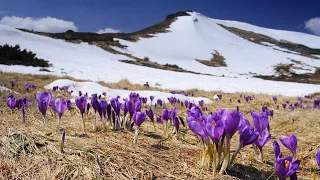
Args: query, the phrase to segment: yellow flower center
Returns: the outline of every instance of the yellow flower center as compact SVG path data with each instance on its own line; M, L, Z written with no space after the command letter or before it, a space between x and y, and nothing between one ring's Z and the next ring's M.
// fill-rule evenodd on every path
M285 161L285 165L286 169L288 169L290 165L290 161L286 160Z

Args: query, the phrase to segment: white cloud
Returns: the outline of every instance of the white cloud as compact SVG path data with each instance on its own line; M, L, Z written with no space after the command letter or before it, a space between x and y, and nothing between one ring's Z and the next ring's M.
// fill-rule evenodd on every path
M315 17L317 18L311 18L310 20L306 21L305 22L305 28L309 30L316 35L320 35L320 17Z
M100 29L96 32L99 34L108 33L118 33L121 31L117 29L108 28L104 28L106 29Z
M0 24L4 24L15 28L20 28L37 31L44 32L50 32L54 33L59 32L64 32L68 30L78 31L77 30L77 28L74 23L75 22L62 20L50 17L40 18L22 17L10 16L12 17L6 16L0 20Z

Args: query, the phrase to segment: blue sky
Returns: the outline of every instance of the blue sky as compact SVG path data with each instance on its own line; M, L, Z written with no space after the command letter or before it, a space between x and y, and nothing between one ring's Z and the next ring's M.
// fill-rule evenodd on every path
M0 0L0 19L6 16L10 16L38 18L50 17L73 22L79 31L86 31L95 32L100 29L109 28L120 30L122 32L128 32L135 31L159 22L164 19L166 15L177 11L190 9L201 13L212 18L241 21L260 26L270 28L304 32L310 32L305 27L304 22L312 18L320 17L320 0L316 1L306 0L302 1L288 0L270 0L266 1L254 0L99 0L86 0L88 1L80 0Z

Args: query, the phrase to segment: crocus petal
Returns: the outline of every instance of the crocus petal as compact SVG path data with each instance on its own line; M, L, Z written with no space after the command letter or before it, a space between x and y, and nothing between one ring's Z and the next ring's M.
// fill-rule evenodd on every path
M319 167L320 167L320 148L316 153L316 160Z
M280 138L280 142L294 154L296 153L298 143L297 140L296 136L293 134L291 134L290 137L285 136L281 136Z
M151 108L150 108L146 110L146 113L149 118L153 123L154 121L154 116L153 112Z
M262 146L263 148L265 144L271 139L271 135L266 132L266 130L265 130L260 134L259 134L258 138L255 143L261 150L262 148Z
M141 112L136 112L134 116L134 123L138 126L139 126L144 122L146 117L145 113Z
M241 119L240 113L236 110L235 110L231 112L223 119L224 129L225 127L225 131L231 138L234 134L238 129L238 128L240 121L240 117Z

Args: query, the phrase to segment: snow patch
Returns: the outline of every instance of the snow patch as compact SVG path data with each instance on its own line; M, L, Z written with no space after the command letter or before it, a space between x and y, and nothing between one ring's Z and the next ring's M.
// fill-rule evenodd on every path
M12 90L4 86L0 86L0 92L12 92Z
M125 90L113 89L106 87L94 82L78 82L70 80L64 79L60 79L55 81L50 84L45 86L46 89L51 89L55 86L59 86L60 87L65 86L69 86L68 92L73 91L71 96L78 96L80 90L83 94L88 93L89 98L93 94L97 94L102 96L103 97L102 93L105 92L107 93L107 97L108 99L113 98L119 96L123 99L128 98L130 93L134 92L138 93L141 97L147 97L148 99L147 103L151 103L149 98L150 96L154 96L155 97L153 102L156 102L157 99L160 99L166 102L168 102L167 98L171 97L175 97L181 101L189 100L187 101L192 102L198 103L198 101L202 100L206 103L210 103L211 101L210 99L202 97L190 97L178 94L167 93L158 91L150 91L146 90L142 91L135 91Z

